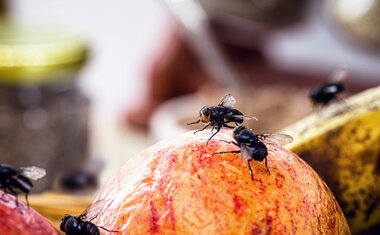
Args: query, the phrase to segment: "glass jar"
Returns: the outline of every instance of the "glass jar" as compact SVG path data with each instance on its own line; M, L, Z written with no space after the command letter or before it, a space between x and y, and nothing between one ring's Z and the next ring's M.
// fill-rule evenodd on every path
M46 169L47 175L36 183L33 192L51 188L56 177L62 172L77 169L83 164L88 155L88 134L89 100L78 87L76 78L87 57L87 44L81 39L76 37L52 34L45 31L33 32L18 28L8 26L1 29L0 34L0 163L8 163L19 167L26 166L37 166Z

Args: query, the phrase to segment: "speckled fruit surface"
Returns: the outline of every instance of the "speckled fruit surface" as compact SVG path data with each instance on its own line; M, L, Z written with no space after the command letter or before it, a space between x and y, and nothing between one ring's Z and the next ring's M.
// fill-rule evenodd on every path
M60 234L53 226L49 221L33 209L26 206L23 202L19 201L19 206L17 209L15 202L15 197L3 193L5 192L0 191L0 234L3 235L58 235Z
M278 146L268 145L268 164L271 174L267 172L263 162L252 162L254 181L251 180L247 164L242 161L239 154L211 155L216 152L239 149L237 147L219 140L232 140L228 131L222 131L207 146L206 142L210 135L209 130L195 134L189 132L171 139L157 143L132 159L113 176L102 189L96 200L107 200L106 204L94 222L108 229L117 230L122 234L237 234L350 234L348 225L334 197L326 185L306 163L294 154Z

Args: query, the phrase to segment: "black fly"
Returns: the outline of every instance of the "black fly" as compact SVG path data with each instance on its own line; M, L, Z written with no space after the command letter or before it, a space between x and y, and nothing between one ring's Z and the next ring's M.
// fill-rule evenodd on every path
M339 99L338 94L342 93L345 89L343 82L343 81L347 76L348 71L347 68L343 67L338 71L333 74L332 79L331 81L323 84L312 89L309 94L309 97L312 102L315 106L318 105L324 106L331 102L331 101Z
M33 166L29 167L22 167L19 169L7 164L0 164L0 189L6 193L10 193L16 197L16 206L19 207L17 197L19 193L24 193L28 207L29 207L28 196L30 191L33 186L32 180L37 180L41 178L46 175L46 171L41 168Z
M57 189L71 193L86 192L90 192L95 190L98 186L98 176L104 167L105 164L104 161L97 157L93 157L85 162L81 167L67 172L63 172L61 176L57 177L57 181L55 185Z
M196 124L201 122L207 125L203 128L194 132L194 133L205 130L207 127L212 126L212 132L216 130L208 140L207 143L219 132L222 127L233 128L235 127L227 124L231 123L235 123L236 126L243 123L247 119L257 119L254 117L244 116L242 112L232 107L235 105L236 101L232 95L228 94L223 99L217 106L206 106L201 109L199 115L199 120L187 124L189 125Z
M265 143L268 143L282 146L290 143L294 140L291 136L284 134L277 133L271 134L256 134L251 130L241 125L236 127L235 127L232 133L232 137L237 141L235 142L228 142L240 147L240 150L233 151L219 152L213 154L213 155L220 154L237 153L241 153L242 160L248 162L249 171L252 179L253 179L253 175L250 163L253 160L257 161L261 161L265 160L265 165L269 175L270 173L267 163L267 158L268 152Z
M107 200L98 200L85 210L81 215L77 216L70 215L66 215L61 219L60 226L60 230L68 235L99 235L100 233L99 229L102 229L108 232L116 233L116 231L109 230L101 226L98 226L91 222L96 218L103 209Z
M90 191L96 189L98 185L98 181L96 175L87 172L81 171L77 171L73 172L70 172L63 175L59 180L59 185L63 190L71 192Z

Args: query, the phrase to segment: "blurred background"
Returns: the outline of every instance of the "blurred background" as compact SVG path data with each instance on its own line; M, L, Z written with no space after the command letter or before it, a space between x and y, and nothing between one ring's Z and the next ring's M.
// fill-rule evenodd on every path
M186 126L187 123L198 119L200 109L205 105L216 105L229 92L237 98L237 107L246 114L256 116L260 121L248 124L259 132L275 132L314 111L307 95L311 87L330 81L332 72L343 66L349 67L345 97L380 83L380 3L375 0L337 0L333 1L277 0L198 0L138 0L109 1L87 0L78 1L38 0L0 0L0 10L4 23L0 25L0 73L2 84L0 96L1 121L20 120L12 124L0 126L1 161L20 166L41 163L51 174L37 191L47 189L76 190L75 179L83 173L93 189L108 178L130 157L159 140L200 126ZM44 72L34 70L36 59Z

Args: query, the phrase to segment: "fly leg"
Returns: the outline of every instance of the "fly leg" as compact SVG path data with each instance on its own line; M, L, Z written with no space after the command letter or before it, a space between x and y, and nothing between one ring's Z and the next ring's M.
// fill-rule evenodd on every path
M219 154L229 154L238 153L242 152L239 150L235 150L237 151L231 151L217 152L212 154L212 156Z
M12 179L12 181L11 181L15 188L20 189L25 195L25 197L28 208L30 208L29 202L28 199L28 194L30 189L33 185L32 186L31 182L24 181L22 177L18 178L20 179Z
M225 127L233 129L234 128L236 127L228 125L225 123L221 124Z
M200 120L196 121L190 123L187 123L187 125L191 125L196 124L200 122Z
M251 160L248 160L248 166L251 178L252 182L254 179L252 169L250 164L251 162Z
M218 126L216 132L212 134L212 135L208 140L206 144L207 146L209 142L218 132L219 132L222 126ZM214 130L214 127L213 128Z
M212 124L210 123L208 124L203 128L195 131L194 134L196 133L204 130Z
M233 141L219 140L221 141L229 144L233 144L239 147L240 147L239 144Z
M267 162L268 162L267 159L267 157L265 157L265 166L267 170L269 175L271 175L270 172L270 170L269 170Z
M11 195L12 193L13 197L14 195L16 199L15 200L16 207L22 215L22 213L23 213L20 207L18 199L18 193L11 188L8 189Z
M30 205L28 199L28 193L25 193L25 198L27 205L28 209L30 209Z
M349 110L350 108L349 104L341 97L340 96L336 96L335 99L336 102L340 105L341 105L342 109L342 113Z
M104 228L106 227L100 226L96 226L99 228L111 233L116 233L120 231L111 230Z

